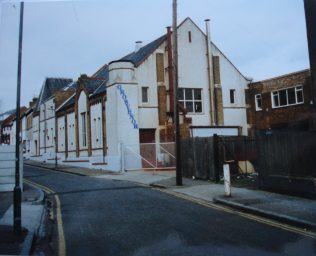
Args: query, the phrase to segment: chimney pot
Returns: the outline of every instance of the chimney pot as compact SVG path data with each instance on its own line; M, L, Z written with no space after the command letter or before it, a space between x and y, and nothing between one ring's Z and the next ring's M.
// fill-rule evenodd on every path
M139 48L142 48L142 43L144 42L140 41L136 41L135 44L135 52L137 52L141 49Z

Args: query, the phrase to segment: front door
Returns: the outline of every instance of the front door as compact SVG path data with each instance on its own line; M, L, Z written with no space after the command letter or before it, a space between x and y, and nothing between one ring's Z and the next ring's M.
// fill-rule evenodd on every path
M155 129L140 129L139 132L140 149L140 153L142 157L142 167L145 168L153 168L153 166L156 166L156 154L155 135Z

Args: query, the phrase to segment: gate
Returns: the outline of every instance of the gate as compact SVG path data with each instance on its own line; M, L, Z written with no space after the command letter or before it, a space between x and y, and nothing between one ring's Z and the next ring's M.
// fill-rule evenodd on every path
M216 181L219 181L221 176L223 175L223 164L228 161L230 162L230 170L232 175L247 175L255 172L257 167L258 157L257 147L255 138L251 137L241 136L220 136L214 135L214 155L216 174Z
M174 142L170 143L151 143L129 144L122 144L122 171L131 170L175 170L176 163L175 154L175 143Z

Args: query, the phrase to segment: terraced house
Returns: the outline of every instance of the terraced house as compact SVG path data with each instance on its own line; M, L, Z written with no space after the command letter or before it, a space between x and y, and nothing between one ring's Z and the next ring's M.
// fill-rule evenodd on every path
M46 95L44 86L40 95L37 110L33 118L33 143L38 160L52 161L56 156L54 142L54 124L57 128L57 140L58 158L60 162L105 169L117 171L123 168L129 169L144 167L144 160L150 167L154 167L152 161L158 162L171 161L172 153L168 153L167 146L160 147L159 143L174 142L173 112L174 106L173 96L174 92L173 80L172 37L171 28L167 28L166 33L157 39L144 46L140 41L136 43L135 50L123 57L106 64L91 77L83 75L75 83L63 79L63 84L53 89ZM247 135L247 128L245 91L249 82L220 50L217 46L210 42L210 34L207 28L205 33L188 17L178 26L179 76L179 100L181 131L181 136L211 136L214 132L232 135ZM145 143L153 143L151 147L144 149ZM208 20L205 27L209 27Z

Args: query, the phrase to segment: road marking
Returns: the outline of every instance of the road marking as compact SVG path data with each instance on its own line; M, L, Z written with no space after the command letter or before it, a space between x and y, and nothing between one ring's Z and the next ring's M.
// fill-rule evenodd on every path
M54 198L56 202L56 216L57 220L58 238L58 255L61 256L65 256L66 254L66 245L64 233L62 217L61 209L61 205L59 197L56 192L45 186L32 181L28 180L24 178L24 182L32 186L34 186L40 188L48 194L54 194Z
M245 218L264 224L271 226L288 231L294 233L309 237L310 238L316 239L316 233L300 228L281 223L276 221L261 217L252 214L246 213L233 209L213 203L204 201L199 199L193 198L189 196L172 191L164 189L156 188L152 188L155 190L161 191L162 192L182 199L187 200L200 205L229 213L238 215Z

